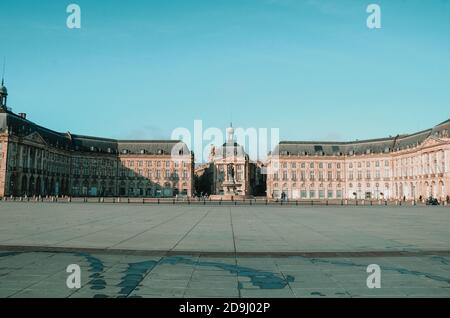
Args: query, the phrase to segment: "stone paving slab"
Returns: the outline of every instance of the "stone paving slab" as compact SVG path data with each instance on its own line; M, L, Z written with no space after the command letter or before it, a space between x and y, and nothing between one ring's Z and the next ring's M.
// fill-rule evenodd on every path
M70 297L79 298L110 297L348 297L450 297L450 209L441 207L264 207L167 206L122 204L109 205L94 204L9 203L0 202L0 297ZM379 264L382 272L380 289L369 289L366 284L367 274L366 269L369 264ZM78 264L81 269L81 289L69 289L66 285L68 264Z
M450 257L437 257L431 256L394 258L388 262L384 259L381 263L381 289L369 289L366 284L367 276L366 268L370 264L377 264L380 258L333 258L275 257L237 257L215 258L182 256L154 257L129 257L128 262L123 262L123 255L92 254L80 253L19 252L14 254L0 251L0 270L7 263L11 269L0 276L0 297L27 298L32 297L59 298L70 297L83 298L106 297L243 297L407 297L450 297L450 264ZM63 270L70 264L78 264L81 268L81 289L69 289L66 285L67 273ZM275 264L270 270L256 267L257 262ZM29 257L39 259L40 262L22 262ZM109 267L103 266L105 261L111 263ZM436 263L446 263L437 267ZM302 268L295 271L296 265Z
M390 252L404 251L417 252L426 250L447 251L450 245L450 207L385 207L381 206L365 207L327 207L323 206L305 207L266 207L176 206L141 205L127 204L77 204L0 202L0 246L24 246L74 248L90 248L120 250L153 251L178 253L189 252L253 253L349 252L381 251Z

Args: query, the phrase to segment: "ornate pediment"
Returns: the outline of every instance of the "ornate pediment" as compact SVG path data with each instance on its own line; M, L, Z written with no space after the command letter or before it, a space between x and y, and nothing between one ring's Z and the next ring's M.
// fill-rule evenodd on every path
M29 141L40 144L45 145L46 145L46 143L42 136L37 132L34 132L24 137L25 142L26 141Z
M445 142L438 138L433 136L429 136L420 146L420 148L426 148L440 145L445 144Z

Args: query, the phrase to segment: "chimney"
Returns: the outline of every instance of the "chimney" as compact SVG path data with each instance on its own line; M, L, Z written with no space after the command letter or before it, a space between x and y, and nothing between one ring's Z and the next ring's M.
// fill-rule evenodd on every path
M26 113L18 113L19 117L23 118L21 119L26 119Z

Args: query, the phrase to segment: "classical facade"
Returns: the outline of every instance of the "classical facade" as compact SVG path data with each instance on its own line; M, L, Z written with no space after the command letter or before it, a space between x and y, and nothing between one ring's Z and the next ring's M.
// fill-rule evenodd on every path
M444 200L450 193L450 119L430 129L412 134L379 139L349 142L301 142L292 141L280 142L269 155L265 163L251 161L241 145L235 142L233 127L227 129L227 141L220 147L212 146L209 161L196 169L195 177L196 185L194 190L194 155L183 142L168 140L116 140L56 132L29 121L23 113L15 114L7 106L8 92L2 81L0 88L0 197L34 195L168 197L179 195L192 196L195 192L225 197L239 197L264 196L276 199L282 197L295 200L356 199L423 199L430 196Z
M193 186L194 156L183 142L169 140L162 141L154 140L118 140L85 136L56 132L38 125L28 120L25 114L15 114L7 106L7 90L2 81L0 88L0 196L34 196L57 195L80 196L122 196L145 197L169 197L177 195L192 195Z
M267 192L269 197L280 198L283 192L289 199L301 200L324 199L401 199L415 200L427 198L431 196L444 200L450 193L450 119L432 128L412 134L380 139L350 142L280 142L268 158Z
M252 162L242 146L235 142L234 135L234 129L231 124L227 131L227 141L220 147L217 148L212 144L208 163L201 166L196 169L197 180L203 187L201 192L213 195L216 198L230 198L249 197L261 194L257 191L262 191L265 196L263 188L265 188L263 184L264 180L261 172L263 166L261 162Z

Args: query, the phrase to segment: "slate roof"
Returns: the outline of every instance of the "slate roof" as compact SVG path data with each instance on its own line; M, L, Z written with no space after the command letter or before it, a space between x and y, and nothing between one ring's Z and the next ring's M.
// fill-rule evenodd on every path
M450 119L430 129L411 134L398 135L394 137L344 142L296 141L283 141L278 144L272 153L279 155L291 155L295 156L316 155L332 156L375 153L385 153L393 151L401 150L416 146L420 144L429 137L433 135L438 136L450 136Z
M150 154L171 154L173 147L179 143L179 140L121 140L72 134L70 132L64 133L54 131L38 125L11 112L4 110L0 112L0 132L8 129L13 134L22 137L24 137L36 132L44 139L47 144L57 148L76 151L111 153ZM189 153L188 145L182 144L183 155Z

